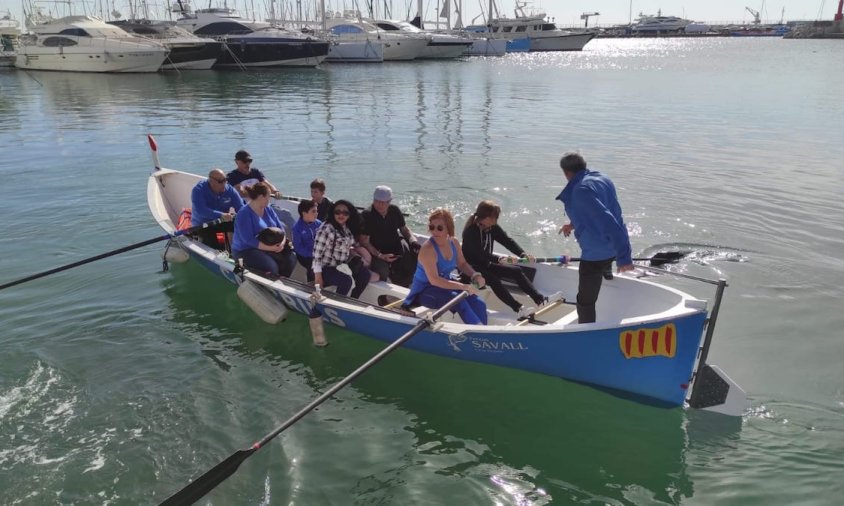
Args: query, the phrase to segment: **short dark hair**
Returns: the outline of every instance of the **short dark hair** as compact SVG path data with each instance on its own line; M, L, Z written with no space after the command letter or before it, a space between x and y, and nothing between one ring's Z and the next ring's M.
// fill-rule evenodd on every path
M568 172L578 172L587 168L587 164L584 158L579 153L567 152L560 158L560 166L563 171Z
M305 213L309 211L313 208L318 207L316 203L309 199L304 199L299 202L298 207L298 213L301 218Z
M313 189L318 189L323 192L327 191L326 190L326 186L324 180L320 178L315 178L310 184L310 188Z

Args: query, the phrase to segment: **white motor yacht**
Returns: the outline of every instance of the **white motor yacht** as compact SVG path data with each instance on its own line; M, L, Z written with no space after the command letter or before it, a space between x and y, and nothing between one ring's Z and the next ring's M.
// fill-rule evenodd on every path
M89 16L69 16L51 20L31 26L33 35L22 37L15 64L19 68L27 70L43 70L85 72L157 72L168 55L168 48L157 42L135 37L114 26L108 24L100 19Z
M674 16L662 16L660 9L656 16L640 14L636 21L630 28L632 33L643 34L654 34L675 33L684 32L686 27L693 22L689 20Z
M7 10L6 14L0 15L0 67L9 67L14 65L16 50L20 34L20 24Z
M211 69L221 54L222 48L222 43L212 39L199 37L166 21L154 21L143 19L114 21L109 23L122 29L128 33L143 38L148 38L164 44L170 51L169 55L160 70L204 70Z
M479 25L466 27L466 32L484 32L488 37L508 40L508 52L527 51L581 51L586 44L597 35L593 32L573 32L560 29L553 23L546 20L546 13L539 11L528 13L524 12L527 2L516 0L515 18L500 17L491 19L487 26Z
M332 17L325 20L326 26L331 36L340 42L360 41L375 41L383 43L383 61L391 61L412 60L418 58L425 50L431 38L424 34L398 33L394 31L385 31L373 24L362 20L343 17L342 18Z
M410 22L405 21L385 20L370 21L379 28L388 32L396 32L429 36L430 40L427 45L418 58L425 59L450 59L459 57L465 54L474 41L468 36L434 32L421 29Z

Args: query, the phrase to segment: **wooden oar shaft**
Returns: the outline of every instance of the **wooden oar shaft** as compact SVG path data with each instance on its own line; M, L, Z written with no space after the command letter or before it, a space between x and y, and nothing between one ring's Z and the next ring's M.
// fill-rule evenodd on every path
M420 320L414 327L389 345L295 414L281 425L248 449L238 451L216 466L161 503L161 506L169 506L193 504L234 473L243 461L285 430L294 424L370 368L424 329L469 295L468 292L461 292L442 307L433 313L429 318Z
M173 234L168 234L143 241L94 256L45 271L30 275L26 277L0 285L1 290L27 282L93 262L98 260L143 247L151 244L198 231L200 229L212 226L222 223L222 218L214 221L202 224L185 230L179 231Z

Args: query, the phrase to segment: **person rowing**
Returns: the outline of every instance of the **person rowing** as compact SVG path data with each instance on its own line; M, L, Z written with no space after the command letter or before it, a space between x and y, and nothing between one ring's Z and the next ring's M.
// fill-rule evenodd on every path
M537 306L545 304L547 300L535 287L518 265L506 265L507 262L514 263L510 257L499 257L493 254L494 243L498 242L518 257L533 261L534 257L530 255L497 224L502 209L492 200L484 200L479 203L475 212L469 218L464 227L462 249L463 255L476 272L480 272L495 295L522 318L527 317L538 309L533 306L526 306L516 300L503 284L502 280L513 281L530 297Z
M484 287L486 283L481 273L474 270L464 257L459 242L454 236L455 230L453 217L447 209L437 209L430 214L428 226L430 237L420 248L417 266L408 294L403 303L403 308L407 309L415 303L433 309L442 307L462 291L468 291L471 295L457 303L456 310L465 324L487 324L488 320L486 304L477 294L478 288ZM471 278L473 282L469 284L451 280L450 275L456 268Z

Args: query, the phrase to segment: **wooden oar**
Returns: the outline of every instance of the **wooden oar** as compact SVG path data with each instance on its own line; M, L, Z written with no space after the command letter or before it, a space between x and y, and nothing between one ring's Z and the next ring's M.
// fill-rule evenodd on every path
M56 273L70 269L125 252L140 248L147 245L184 235L193 233L205 228L217 225L223 222L222 218L199 225L183 230L150 239L91 257L35 274L13 281L0 285L0 290L14 286L50 275Z
M381 351L299 411L277 428L247 449L239 450L223 461L162 502L161 506L182 505L193 504L237 471L240 464L270 441L302 418L400 346L427 327L467 296L469 292L461 292L441 308L436 311L428 318L422 319L409 331Z
M670 263L675 263L688 254L677 251L669 251L667 252L660 252L651 257L641 258L633 258L632 261L649 262L651 266L659 266ZM564 264L581 261L582 259L578 257L570 257L564 255L553 257L539 257L535 258L535 263L553 263ZM519 258L517 263L522 264L530 263L527 258Z

